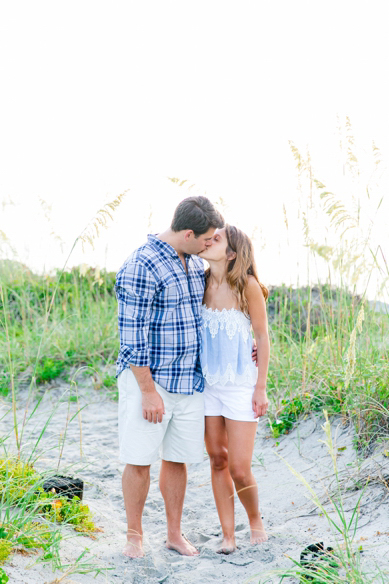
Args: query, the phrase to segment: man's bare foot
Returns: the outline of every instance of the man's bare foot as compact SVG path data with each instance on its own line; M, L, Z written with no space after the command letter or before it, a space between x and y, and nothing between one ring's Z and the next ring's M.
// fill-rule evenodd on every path
M174 538L167 539L166 543L166 547L171 550L175 550L182 555L189 556L194 556L199 554L199 552L190 542L183 534Z
M142 545L142 536L138 535L127 535L127 542L123 552L124 555L131 558L139 558L144 556Z
M250 544L258 544L266 542L268 539L268 537L261 518L260 515L257 519L250 521Z
M232 553L237 549L236 546L235 538L233 537L230 538L224 537L221 546L217 551L218 552L215 553L228 555Z

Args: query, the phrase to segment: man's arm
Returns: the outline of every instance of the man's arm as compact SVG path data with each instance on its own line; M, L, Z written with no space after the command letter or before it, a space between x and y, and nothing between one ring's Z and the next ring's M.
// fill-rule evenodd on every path
M118 315L118 322L122 355L135 376L142 393L142 403L143 417L149 421L156 423L162 421L162 417L165 412L162 398L156 390L150 371L150 362L148 341L151 307L156 291L156 283L152 275L145 267L137 263L129 263L118 273L115 288L119 306Z

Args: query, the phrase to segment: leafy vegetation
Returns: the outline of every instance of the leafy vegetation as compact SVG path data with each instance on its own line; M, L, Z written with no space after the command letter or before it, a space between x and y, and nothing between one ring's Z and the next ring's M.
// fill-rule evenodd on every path
M76 496L71 499L43 489L44 479L56 472L52 469L45 477L36 471L31 461L54 413L50 414L35 444L28 444L29 460L24 460L23 437L29 402L33 395L38 398L36 406L28 414L30 420L40 403L36 388L43 384L47 385L60 376L69 381L68 404L78 400L78 392L73 396L73 389L77 389L71 372L73 367L86 364L92 370L111 362L117 349L117 334L113 327L113 315L116 309L116 300L114 296L114 275L84 268L58 271L51 275L37 276L19 262L0 261L0 303L1 321L0 346L0 397L11 399L16 453L13 445L9 448L9 436L0 436L0 445L4 453L0 463L0 563L5 562L12 552L17 550L42 549L39 561L50 563L54 570L64 570L66 577L73 573L101 573L106 571L94 557L88 559L89 551L86 547L71 564L64 564L61 559L60 546L65 525L72 526L76 532L94 538L94 532L102 531L95 526L89 507ZM104 225L124 195L120 195L115 201L104 206L79 238L84 243L92 244L98 233L99 226ZM17 418L17 402L20 388L28 388L28 396L24 419L20 429ZM5 570L0 568L0 583L5 584L9 579ZM57 470L61 460L69 418L68 414ZM103 384L112 391L112 380L107 375Z
M268 385L271 402L270 423L274 437L289 431L301 415L327 408L331 414L340 414L354 420L360 438L359 446L364 447L388 431L389 331L388 315L374 311L366 301L343 288L333 288L327 285L294 289L286 286L270 287L268 305L271 351ZM0 332L1 353L4 372L0 378L0 395L10 394L12 372L16 388L30 384L45 384L67 374L71 367L89 366L89 374L96 376L95 389L106 389L112 400L118 397L115 375L104 373L106 366L114 364L119 348L117 328L117 307L114 289L115 274L91 269L74 268L62 274L56 296L52 296L59 273L49 276L40 276L27 272L15 280L3 281L4 312L8 321L8 332L12 363L11 372L6 349L7 341L5 329ZM347 356L350 346L350 340L361 306L364 306L363 334L358 333L354 341L354 348L358 353L352 379L346 388ZM44 342L40 345L42 329L46 329ZM51 304L51 311L48 319L45 312Z
M41 486L46 478L37 473L32 465L15 458L8 457L0 461L0 512L3 520L0 526L0 564L5 562L13 551L19 549L41 549L43 553L42 559L46 561L53 560L58 561L58 540L62 539L57 524L65 524L73 526L76 531L94 538L94 533L101 531L94 524L92 515L88 507L76 496L71 499L64 496L59 496L53 492L45 492ZM0 573L5 582L6 575Z
M93 522L91 513L87 505L83 504L77 495L70 499L64 496L58 495L54 492L45 492L42 487L43 482L49 477L44 477L37 473L32 465L17 459L9 457L0 461L0 492L2 499L2 504L13 505L22 505L28 511L32 510L43 515L45 519L56 522L65 522L76 526L76 531L81 531L85 533L92 533L98 530Z
M364 291L373 272L380 280L379 293L387 292L389 273L382 251L374 240L373 219L381 207L382 197L370 184L359 187L359 173L350 126L346 123L344 140L346 156L343 166L351 181L349 191L353 193L347 202L315 176L309 153L305 156L291 143L304 203L298 207L298 232L292 233L285 206L285 222L287 237L302 236L309 282L316 284L303 287L282 286L270 287L268 305L271 352L268 381L270 430L275 438L290 431L299 418L325 410L354 424L356 435L355 446L361 450L368 449L377 441L387 438L389 427L389 321L387 309L375 312ZM83 266L38 276L20 263L0 261L0 397L11 401L17 452L20 456L23 431L19 434L16 412L19 390L28 387L30 396L43 385L47 390L58 377L67 384L74 368L85 367L83 373L93 376L95 390L106 391L113 400L118 397L115 375L107 374L106 367L114 364L119 348L117 328L117 305L114 288L116 274ZM31 465L6 454L0 465L1 510L0 541L0 564L18 547L43 549L43 560L51 561L54 568L63 567L59 559L60 525L72 525L78 531L91 535L94 531L93 519L87 506L75 498L70 500L42 491L42 478ZM313 570L297 563L296 568L302 582L366 582L359 566L359 555L353 544L357 514L347 524L339 495L334 503L339 519L337 523L317 504L334 530L344 538L344 546ZM120 198L101 210L79 238L83 244L91 244L120 202ZM328 276L324 282L311 276L316 265L326 268ZM71 570L91 569L82 552ZM8 576L0 568L0 584L7 582ZM78 395L72 395L70 382L69 402L78 400ZM380 163L376 146L374 152L377 168ZM332 446L326 425L327 439L330 451ZM171 179L181 185L186 181ZM363 205L369 210L361 214Z
M311 561L305 561L302 556L299 561L293 560L294 568L282 574L281 581L286 577L298 574L301 583L312 582L316 584L352 582L358 584L376 581L374 576L372 580L361 568L360 558L361 546L356 543L355 538L359 515L359 505L363 495L363 490L350 518L347 514L343 499L343 494L340 475L337 462L337 454L332 438L331 428L327 411L324 411L326 421L323 427L325 435L325 444L331 457L336 481L335 493L329 498L332 509L328 509L322 502L312 486L306 481L304 477L287 462L279 456L288 467L292 474L298 478L308 491L310 499L322 515L326 518L334 543L334 548L328 548L321 553L314 553ZM378 570L376 577L380 575Z
M27 270L14 270L15 277L8 271L8 279L1 282L0 310L6 319L7 329L3 326L0 333L0 369L5 372L0 377L0 395L7 396L11 390L11 372L17 388L20 384L28 385L32 379L34 384L41 384L52 381L66 372L69 368L85 365L101 367L108 363L112 364L116 357L118 341L115 319L116 309L116 300L114 292L114 274L91 269L74 268L68 272L57 272L49 276L39 276Z

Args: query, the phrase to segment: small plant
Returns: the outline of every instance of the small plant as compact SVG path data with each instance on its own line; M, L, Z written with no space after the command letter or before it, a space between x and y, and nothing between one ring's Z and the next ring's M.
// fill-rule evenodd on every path
M4 538L0 538L0 564L3 564L10 554L12 550L12 542L9 540Z
M111 388L115 386L116 386L117 382L116 377L111 375L107 375L104 377L103 384L106 388Z
M305 407L301 398L297 396L290 400L281 399L281 404L284 406L280 413L272 421L269 415L269 423L274 438L277 439L282 434L287 434L291 430L301 414L305 411Z
M310 545L304 549L300 556L300 561L298 565L302 567L304 571L296 573L300 576L300 583L320 584L323 582L337 582L339 575L340 565L337 561L332 547L325 549L322 542Z
M5 372L1 372L0 375L0 396L2 397L6 397L9 393L10 387L10 383L9 374Z
M300 577L300 583L307 583L321 584L330 583L353 582L357 584L363 584L368 581L361 571L359 554L360 550L354 543L358 522L358 510L364 491L363 491L356 504L350 519L347 518L344 507L337 463L337 453L332 440L331 428L327 412L324 410L325 422L323 428L325 435L324 441L332 460L336 482L336 493L329 498L337 517L335 520L321 502L318 495L304 477L279 455L294 476L298 478L311 494L310 500L314 503L318 510L326 519L334 538L334 549L330 548L320 550L313 554L314 558L310 560L303 557L298 561L291 558L296 568L283 573L282 577L289 577L297 573ZM323 544L318 545L323 548Z
M9 580L9 578L3 568L0 567L0 584L7 584Z
M75 496L71 499L64 497L56 497L55 499L51 493L42 493L38 502L41 506L42 512L47 519L59 523L68 523L75 526L75 531L91 534L100 530L95 525L93 521L92 515L88 506L82 503L79 497Z
M115 376L109 375L104 376L103 384L108 390L108 395L112 400L117 401L118 401L118 395L117 380Z
M57 361L51 358L45 357L37 366L35 371L36 379L37 383L42 383L50 381L58 377L62 372L64 368L64 363L60 361Z
M52 538L52 534L45 524L37 521L32 521L27 523L23 526L23 530L16 535L16 543L28 549L31 548L39 548L46 549Z
M15 503L27 495L31 488L39 485L40 478L32 466L19 460L10 458L11 459L0 459L0 494L11 503Z
M90 534L99 530L94 526L92 515L88 506L82 503L79 497L75 496L71 499L51 492L45 492L42 487L43 479L35 470L33 466L16 459L0 460L0 493L9 503L22 505L28 511L34 511L42 515L48 520L60 523L68 523L75 526L75 530ZM31 528L35 524L29 524Z

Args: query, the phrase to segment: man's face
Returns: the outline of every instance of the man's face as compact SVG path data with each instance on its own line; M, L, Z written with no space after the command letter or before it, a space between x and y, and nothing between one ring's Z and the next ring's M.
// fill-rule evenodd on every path
M215 232L215 228L211 228L205 233L200 235L196 238L193 231L187 231L185 235L185 253L192 254L198 254L207 249L212 243L213 236Z

